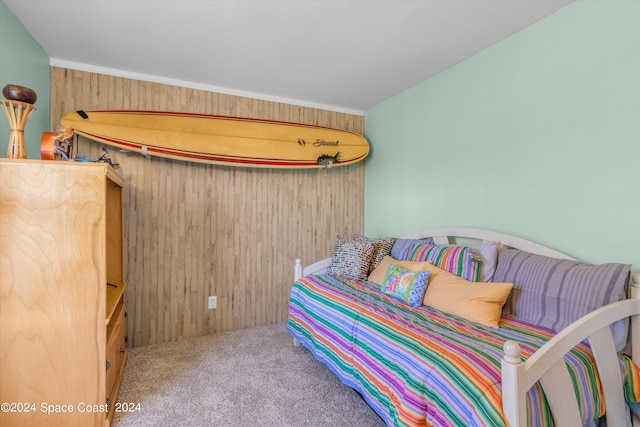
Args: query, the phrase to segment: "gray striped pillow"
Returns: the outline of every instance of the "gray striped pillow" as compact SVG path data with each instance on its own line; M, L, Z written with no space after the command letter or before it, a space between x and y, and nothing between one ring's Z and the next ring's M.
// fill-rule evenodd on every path
M499 282L513 283L514 287L503 309L503 313L534 324L541 325L559 331L590 312L607 304L626 298L631 265L609 263L611 264L594 265L568 260L564 260L542 256L515 249L504 247L499 256L497 268L493 280ZM615 325L614 330L614 338L618 349L622 348L626 341L626 325L620 326Z

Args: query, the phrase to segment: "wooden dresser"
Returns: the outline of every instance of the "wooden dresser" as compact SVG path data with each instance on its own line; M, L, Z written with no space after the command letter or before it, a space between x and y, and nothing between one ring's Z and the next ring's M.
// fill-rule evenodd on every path
M0 405L0 425L4 427L36 425L61 426L102 426L110 424L126 358L126 315L124 302L122 180L112 167L102 163L89 163L0 159Z

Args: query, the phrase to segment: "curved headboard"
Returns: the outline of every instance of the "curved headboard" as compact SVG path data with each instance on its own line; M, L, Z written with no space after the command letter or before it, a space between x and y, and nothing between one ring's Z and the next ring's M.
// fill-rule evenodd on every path
M409 239L418 239L432 237L435 244L450 244L454 243L453 239L458 238L462 238L491 241L495 241L509 247L545 256L562 259L575 260L575 258L558 251L534 242L514 236L498 232L476 228L454 227L446 227L442 228L433 228L424 230L402 237ZM303 268L300 259L296 259L296 264L294 270L294 280L310 274L323 274L331 264L332 258L328 258L307 266Z
M494 241L498 242L509 247L518 249L532 253L562 259L576 260L575 258L540 244L525 239L502 233L488 230L473 228L449 227L445 228L434 228L421 231L404 237L404 238L417 239L421 238L432 237L435 244L452 244L451 238L470 238L479 240Z

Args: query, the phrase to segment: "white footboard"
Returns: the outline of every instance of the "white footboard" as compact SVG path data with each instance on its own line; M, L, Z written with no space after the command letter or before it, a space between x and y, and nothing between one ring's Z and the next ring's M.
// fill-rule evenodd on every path
M504 346L505 354L502 364L502 385L503 411L509 426L526 426L526 393L536 382L540 381L550 406L556 425L581 427L582 423L570 376L563 359L564 355L583 340L588 339L593 352L603 389L606 412L607 426L626 426L626 408L623 392L623 384L612 334L608 326L624 318L631 318L632 347L640 348L640 274L634 274L630 299L610 304L585 316L560 332L522 364L519 344L508 340ZM640 352L634 352L634 363L639 364Z

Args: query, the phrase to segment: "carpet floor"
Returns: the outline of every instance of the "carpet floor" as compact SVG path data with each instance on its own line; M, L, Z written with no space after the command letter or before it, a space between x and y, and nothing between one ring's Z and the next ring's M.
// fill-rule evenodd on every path
M118 398L118 406L132 411L115 413L112 425L116 427L159 426L351 426L373 427L385 426L378 416L354 390L340 382L336 375L320 362L304 347L293 345L292 338L282 323L168 343L138 347L130 349Z

